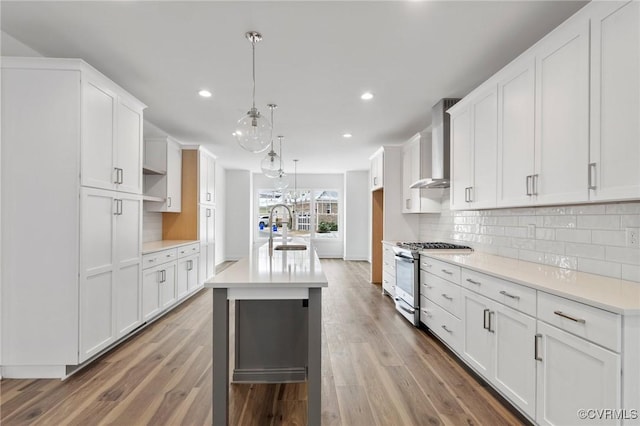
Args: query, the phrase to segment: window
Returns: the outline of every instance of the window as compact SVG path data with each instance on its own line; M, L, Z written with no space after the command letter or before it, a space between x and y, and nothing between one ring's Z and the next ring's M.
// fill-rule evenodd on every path
M289 236L307 239L311 238L326 239L331 238L336 239L340 238L339 229L339 192L335 190L297 190L287 189L282 192L274 190L258 190L258 217L257 221L258 231L258 238L268 238L269 234L268 224L269 220L269 213L274 205L283 204L289 207L293 215L292 228L287 231ZM274 235L282 236L283 224L289 221L287 209L278 206L273 213L272 227Z

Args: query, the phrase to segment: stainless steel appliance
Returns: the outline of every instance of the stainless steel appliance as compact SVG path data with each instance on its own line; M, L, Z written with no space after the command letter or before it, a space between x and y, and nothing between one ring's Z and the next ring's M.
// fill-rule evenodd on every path
M415 326L419 326L419 290L420 282L419 263L420 251L428 251L432 252L441 251L445 251L448 253L468 253L473 252L471 248L467 246L438 242L399 242L393 249L395 255L396 269L395 306L399 313L411 323Z

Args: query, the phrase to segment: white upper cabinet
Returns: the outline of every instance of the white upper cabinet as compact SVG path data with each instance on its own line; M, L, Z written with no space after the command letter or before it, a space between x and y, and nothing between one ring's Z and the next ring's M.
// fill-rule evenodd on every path
M144 105L120 91L115 85L104 78L86 70L82 75L82 113L81 170L81 184L85 186L141 194L142 190L142 122Z
M402 182L403 194L402 213L439 213L441 210L441 203L442 191L439 189L430 189L410 188L410 185L423 178L430 174L431 168L431 132L426 132L417 134L403 145L402 156L403 165L402 168Z
M384 170L384 151L381 149L374 154L370 159L370 187L372 191L383 188Z
M534 173L534 122L535 90L535 58L531 55L526 55L513 62L500 76L498 80L498 122L497 177L497 207L527 205L532 202L529 187L529 181Z
M200 172L199 177L199 202L205 204L215 204L215 157L204 150L200 150L199 155L199 168Z
M148 201L145 205L146 211L163 212L181 212L182 156L182 152L180 144L169 136L161 138L145 138L144 151L144 195L152 200L157 198L162 201Z
M592 5L591 24L591 121L589 172L590 199L594 201L640 199L640 2L596 2Z
M451 183L451 209L487 208L496 207L496 182L497 118L498 114L497 103L497 87L494 83L485 86L451 109L451 148L452 152Z
M532 191L536 204L563 204L588 200L587 179L589 124L589 22L585 19L572 19L560 26L536 46L536 87L535 172L532 178Z

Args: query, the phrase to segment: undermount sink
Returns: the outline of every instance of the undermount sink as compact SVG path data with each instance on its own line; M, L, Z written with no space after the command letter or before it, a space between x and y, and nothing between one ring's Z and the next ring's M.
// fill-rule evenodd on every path
M274 250L282 250L286 251L293 250L307 250L307 246L303 244L289 244L285 245L279 245L274 248Z

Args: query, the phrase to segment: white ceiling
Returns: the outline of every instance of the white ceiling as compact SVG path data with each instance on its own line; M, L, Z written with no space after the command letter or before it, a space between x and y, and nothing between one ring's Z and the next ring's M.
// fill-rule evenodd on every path
M279 104L275 114L275 133L284 135L285 170L292 171L292 158L300 159L298 173L340 172L368 168L368 157L382 144L399 144L430 125L430 107L443 97L462 97L583 6L585 2L559 1L317 1L226 1L156 1L58 2L1 1L1 30L46 56L83 58L148 105L144 118L185 143L202 143L212 150L224 167L257 170L263 154L249 154L238 147L231 137L236 122L251 106L251 44L243 37L246 30L259 30L265 39L256 46L257 87L256 104L263 114L268 114L267 103ZM196 94L200 88L210 88L214 97L203 99ZM360 94L369 89L376 97L368 102L360 100ZM348 140L341 136L347 131L354 135Z

